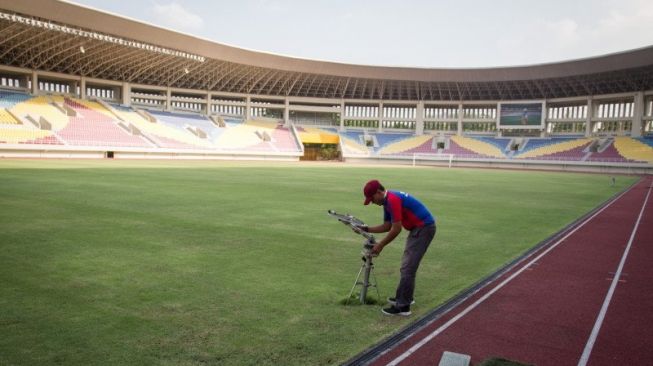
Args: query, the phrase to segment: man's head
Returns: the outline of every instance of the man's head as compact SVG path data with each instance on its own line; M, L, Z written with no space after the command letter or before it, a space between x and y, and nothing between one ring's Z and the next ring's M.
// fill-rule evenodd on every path
M365 198L364 205L368 205L371 201L372 202L378 205L383 205L384 197L385 193L385 189L378 180L369 180L364 187L363 191Z

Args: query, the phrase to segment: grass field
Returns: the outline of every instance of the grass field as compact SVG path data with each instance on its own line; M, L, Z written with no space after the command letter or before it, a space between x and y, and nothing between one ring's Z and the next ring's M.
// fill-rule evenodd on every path
M389 168L333 165L199 162L50 161L0 161L0 365L315 365L340 363L402 327L555 232L633 182L635 177L619 177L614 188L606 175L486 170L425 168ZM390 318L380 313L380 306L341 306L359 269L362 239L325 214L328 208L351 213L371 224L380 223L381 208L363 206L362 185L370 178L379 178L388 188L408 191L426 203L438 218L438 233L418 272L415 313L411 318ZM376 259L376 273L382 298L394 295L405 232Z

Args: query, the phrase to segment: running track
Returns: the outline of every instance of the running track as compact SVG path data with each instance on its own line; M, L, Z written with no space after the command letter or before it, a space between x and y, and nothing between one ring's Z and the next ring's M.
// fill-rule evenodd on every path
M643 179L605 207L581 222L565 236L543 247L493 282L390 349L382 352L371 365L438 365L443 352L447 351L471 355L473 364L494 356L542 366L586 365L593 366L642 365L653 363L653 274L653 197L651 190L653 178L649 176Z

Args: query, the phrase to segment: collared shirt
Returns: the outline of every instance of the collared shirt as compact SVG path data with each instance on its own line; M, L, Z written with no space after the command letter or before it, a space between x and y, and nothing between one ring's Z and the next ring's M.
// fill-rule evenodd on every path
M384 221L393 223L400 221L406 230L411 230L415 228L435 223L435 218L423 204L419 200L404 192L387 190L385 193L384 202Z

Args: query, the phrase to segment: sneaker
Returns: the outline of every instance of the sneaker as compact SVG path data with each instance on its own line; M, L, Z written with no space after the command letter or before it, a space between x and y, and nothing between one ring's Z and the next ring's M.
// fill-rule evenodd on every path
M394 306L390 306L392 307L382 309L382 312L387 315L392 315L407 316L411 315L410 306L405 306L401 308L398 308Z
M396 298L392 297L387 299L389 305L396 306ZM410 305L414 305L416 300L412 299Z

